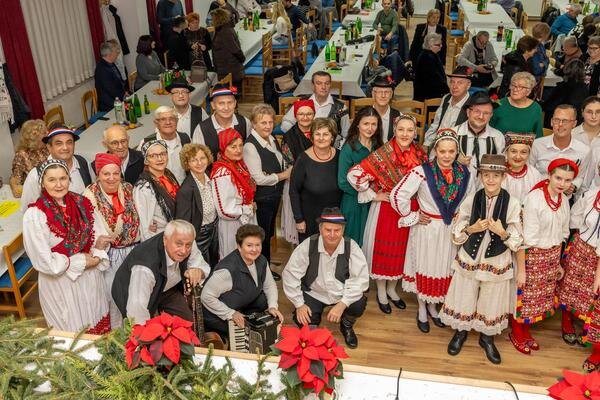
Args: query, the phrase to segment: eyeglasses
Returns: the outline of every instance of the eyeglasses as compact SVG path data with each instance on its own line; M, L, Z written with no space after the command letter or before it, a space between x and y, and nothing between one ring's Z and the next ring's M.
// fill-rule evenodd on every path
M191 158L189 161L189 163L199 163L208 161L207 158L200 159L198 158Z
M146 156L148 159L155 160L161 158L165 158L169 155L168 154L167 152L161 152L159 153L149 154Z
M473 109L471 109L470 112L478 116L482 116L487 117L492 115L492 112L479 110Z
M510 87L515 90L519 91L524 90L531 90L531 88L527 86L520 86L512 84L511 83Z
M113 147L122 146L128 146L129 139L123 139L121 140L115 140L108 143L109 145Z
M575 121L575 119L566 119L552 118L551 121L554 124L558 125L562 125L570 123Z
M189 94L189 91L185 90L172 90L171 93L173 95L185 95Z
M299 113L301 112L297 113L297 116L300 117L312 117L316 114L312 113Z
M588 46L588 50L596 51L596 50L600 49L600 47L598 46Z
M373 90L372 93L376 95L385 96L389 96L393 94L393 91L389 90Z
M173 122L177 122L178 118L176 117L165 117L161 118L157 118L156 121L160 123Z

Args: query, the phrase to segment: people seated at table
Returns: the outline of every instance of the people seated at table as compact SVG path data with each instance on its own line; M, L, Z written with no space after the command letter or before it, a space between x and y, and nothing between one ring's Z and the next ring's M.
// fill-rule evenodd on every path
M262 244L262 255L272 264L270 240L276 233L275 228L277 215L281 201L284 183L290 178L292 168L285 160L278 141L274 138L273 133L275 110L268 104L258 104L252 109L251 118L253 128L244 145L243 158L252 178L256 184L256 191L253 199L256 204L256 213L257 223L264 231L264 240ZM274 272L274 277L280 281L280 275Z
M240 41L234 27L231 23L229 13L222 8L218 8L213 11L213 24L215 31L213 38L213 46L212 50L214 66L219 80L224 78L231 73L233 84L241 93L242 83L245 75L244 66L246 59L241 47Z
M338 175L339 152L333 145L336 134L336 125L330 118L315 118L311 126L312 146L300 153L294 163L290 180L290 187L289 194L299 240L301 242L308 237L318 232L317 219L324 208L339 207L341 196L341 192L337 185Z
M127 82L121 78L121 74L115 63L119 53L117 49L109 42L103 42L100 46L100 53L101 57L96 66L94 75L96 94L97 92L98 112L106 112L112 110L116 97L122 101L127 91Z
M318 221L319 231L294 249L283 271L283 291L294 307L293 320L299 326L305 325L316 326L320 325L325 308L331 307L326 316L327 321L339 324L341 332L348 347L355 349L358 345L358 339L353 327L366 309L367 299L364 293L369 287L368 267L365 257L359 246L351 239L344 237L345 220L338 207L323 209Z
M165 88L170 94L172 103L177 115L177 132L188 134L191 140L200 122L210 117L202 107L194 105L190 103L190 93L195 90L194 86L190 85L184 77L178 77L170 85Z
M382 45L386 47L387 51L391 53L398 45L398 36L397 32L398 28L398 14L396 10L392 9L392 0L382 0L383 9L378 12L372 25L373 29L377 30L382 40Z
M186 279L194 286L201 283L210 273L210 268L202 256L195 243L196 233L192 224L182 220L173 220L167 224L164 231L138 245L129 253L117 271L113 283L111 293L113 299L120 311L123 318L127 317L136 324L143 324L149 319L162 312L178 316L189 321L193 321L193 314L183 294L184 283Z
M492 126L504 133L508 131L522 133L527 133L531 132L535 133L537 138L543 136L543 131L542 110L540 105L529 97L536 84L535 78L529 72L521 71L512 75L510 82L509 91L505 97L498 101L491 123Z
M440 106L435 113L434 119L426 131L423 145L428 152L436 136L438 130L455 126L461 124L467 120L466 110L463 106L469 98L469 93L468 91L471 86L471 82L473 70L468 67L458 65L452 73L448 75L449 93L442 97Z
M396 84L393 80L385 78L378 78L373 83L371 93L373 100L373 107L380 117L381 121L381 134L382 144L394 137L394 125L400 115L400 112L390 106L392 100L393 100Z
M519 39L515 50L505 55L502 60L501 69L503 76L498 92L498 96L501 98L508 95L512 81L512 76L519 72L531 72L530 62L532 57L537 50L539 41L531 36L525 35Z
M65 162L68 168L70 179L69 190L78 194L82 194L85 188L92 183L92 175L89 168L88 163L81 155L74 154L75 148L75 143L80 137L72 130L62 126L58 126L48 132L42 140L49 152L48 159L61 160ZM39 177L39 173L37 169L33 168L28 173L24 183L21 198L21 209L24 213L29 204L35 202L40 195Z
M119 125L112 125L103 132L103 137L102 144L106 149L107 153L115 155L121 160L120 167L125 181L133 185L137 182L139 176L144 169L144 158L141 152L135 149L129 148L129 134L123 126ZM95 160L90 164L95 172Z
M436 33L441 35L441 48L437 49L436 53L443 67L445 66L447 49L446 42L447 44L447 30L440 22L441 12L437 9L430 9L427 14L427 22L425 23L417 24L410 48L410 59L414 65L416 65L423 50L424 49L430 49L423 46L426 44L425 39L428 34Z
M350 124L347 108L343 101L332 97L330 92L332 77L327 71L315 71L311 77L312 93L308 99L313 100L316 112L314 117L323 118L330 118L335 121L337 128L337 133L341 136L336 139L336 147L340 148L347 135ZM296 122L294 115L294 110L290 108L283 118L281 125L281 130L286 133Z
M162 141L166 144L168 152L168 162L167 166L170 172L174 175L178 184L182 183L186 175L180 163L179 154L184 145L191 142L189 135L183 132L177 131L178 121L178 115L176 109L168 106L159 106L154 113L154 117L155 133L144 138L140 143L139 147L141 150L145 143L153 141Z
M590 146L600 144L600 97L596 96L591 96L586 98L578 109L580 110L583 118L583 122L572 130L572 137ZM562 104L569 104L568 101Z
M543 84L542 80L546 75L550 64L550 60L546 52L546 44L550 37L550 27L544 22L536 23L531 30L532 37L538 40L537 50L536 51L531 58L530 62L532 75L536 78L536 88L533 93L537 101L541 98L542 88L539 84Z
M103 272L107 297L110 305L111 328L117 328L121 326L122 319L119 311L110 294L115 273L125 258L140 240L139 230L140 220L133 198L133 187L130 183L122 181L121 167L122 159L116 155L105 153L97 153L95 157L95 170L97 178L96 182L87 187L83 194L91 203L93 207L95 220L102 224L107 233L104 237L100 236L96 240L104 240L108 245L107 250L110 266Z
M461 164L475 168L479 167L481 159L484 154L499 154L503 152L505 145L504 134L489 125L490 120L493 114L493 103L489 96L484 92L475 92L468 100L465 105L468 120L453 128L456 133L458 138L459 148L458 160Z
M589 96L589 90L585 82L585 63L579 59L575 59L570 61L565 65L563 79L550 91L550 95L546 97L541 105L544 112L544 127L550 126L550 120L555 107L561 104L572 104L578 111L578 121L581 121L582 109L582 105Z
M241 135L243 142L252 130L252 125L250 121L236 111L238 105L237 100L238 93L236 87L231 87L224 84L217 84L212 89L210 93L210 100L212 115L207 119L202 121L195 129L193 133L193 142L206 145L210 148L215 161L219 152L219 137L222 131L229 128L235 129Z
M142 147L145 167L134 187L133 196L140 220L140 232L141 240L145 241L163 231L168 223L175 218L175 201L179 185L175 177L167 167L169 156L166 142L162 140L151 140L144 143Z
M191 69L190 54L192 49L185 36L184 31L187 27L186 19L182 16L173 19L173 24L166 43L166 47L168 51L168 55L167 60L169 68L187 70Z
M21 138L15 152L12 164L11 175L9 181L12 194L16 198L20 198L22 194L24 182L29 172L38 165L47 159L49 154L48 149L43 139L47 134L48 130L44 121L39 119L32 119L24 122L20 129Z
M292 3L292 0L277 0L281 1L292 24L292 31L294 32L300 27L302 23L312 26L306 14L302 12L300 8L296 5Z
M206 22L207 26L215 26L213 20L214 10L219 9L219 8L225 10L229 12L229 20L232 26L236 25L243 16L240 16L236 9L226 0L213 0L209 6L209 11L207 15Z
M284 318L278 308L278 290L274 279L269 270L269 262L261 253L261 243L266 239L262 228L253 224L248 224L240 227L235 233L236 248L218 263L205 283L201 295L201 299L204 310L204 321L206 330L216 332L225 340L229 340L229 320L233 321L237 327L244 328L245 324L244 315L256 312L267 312L283 322Z
M273 44L280 45L285 45L289 43L289 35L291 34L292 24L282 3L278 1L275 1L272 6L273 10L272 11L271 20L275 27L275 31L272 37Z
M212 39L209 31L204 27L200 27L200 15L196 12L192 12L186 15L187 29L183 32L188 42L188 45L191 49L190 60L191 66L196 62L198 62L206 67L208 71L214 71L214 68L210 54L212 47Z
M236 3L236 10L241 17L242 18L247 17L250 15L254 15L254 13L261 13L261 7L259 3L255 0L238 0Z
M493 2L491 3L496 3L501 6L504 10L509 16L512 15L512 9L515 5L516 1L514 0L490 0Z
M522 243L521 202L500 187L506 175L506 157L501 154L484 154L478 168L480 181L484 188L467 196L460 206L452 228L452 243L459 245L458 254L452 265L454 272L440 315L441 321L456 331L448 346L447 353L455 357L460 352L471 330L479 332L479 344L483 349L489 361L495 364L501 364L501 356L494 342L494 336L499 335L508 325L512 296L511 281L514 276L513 263L513 252L517 251Z
M23 242L25 250L38 274L38 283L39 301L47 326L61 331L76 332L86 329L86 333L103 334L111 330L109 303L103 273L110 266L107 252L106 232L101 222L96 219L90 201L79 194L69 191L70 181L70 169L64 161L50 158L39 166L36 181L39 195L23 215Z
M228 128L219 133L219 154L217 160L213 165L211 173L213 196L217 205L217 213L219 217L218 229L219 243L219 255L221 259L236 249L235 234L240 226L247 224L256 224L256 204L254 200L256 185L243 159L243 148L244 144L241 135L233 128Z
M196 244L201 252L203 257L211 267L215 266L219 259L218 246L218 237L216 204L212 192L212 183L207 174L207 167L213 163L212 155L207 146L198 144L185 144L179 156L183 167L188 173L177 193L175 218L190 222L196 230Z
M438 55L443 45L441 35L436 33L431 33L426 35L423 41L423 49L419 55L414 67L415 77L413 84L413 100L419 101L423 101L430 98L440 98L449 92L444 66Z
M582 13L582 8L580 4L575 3L567 5L567 11L556 18L552 24L551 28L551 32L554 37L556 37L562 34L567 35L577 24L577 19L578 15Z
M554 71L555 75L559 76L563 76L564 72L563 71L564 66L571 60L576 59L581 59L584 54L588 54L583 52L578 46L577 39L573 36L569 36L562 42L562 51L555 54L555 58Z
M151 81L158 81L160 78L160 74L164 72L165 68L162 64L155 50L156 43L151 35L143 35L139 38L137 46L136 67L137 74L134 85L134 90L137 91Z
M496 67L498 63L498 59L493 46L490 41L489 31L481 30L464 45L457 59L458 66L465 66L472 69L472 86L486 89L494 82L497 77Z
M588 40L587 57L585 59L585 76L586 84L588 84L590 96L595 96L599 94L600 90L600 36L593 36Z
M156 17L160 27L160 39L161 43L166 44L176 18L184 16L183 6L180 0L158 0L156 8Z
M548 165L554 160L558 158L568 159L576 163L579 168L579 176L574 177L573 181L564 192L568 197L583 187L584 176L588 173L588 168L596 168L591 165L591 155L590 146L572 137L572 131L575 127L577 123L577 112L573 106L568 104L563 104L556 107L551 121L553 133L550 135L536 138L533 144L530 156L530 162L546 179Z

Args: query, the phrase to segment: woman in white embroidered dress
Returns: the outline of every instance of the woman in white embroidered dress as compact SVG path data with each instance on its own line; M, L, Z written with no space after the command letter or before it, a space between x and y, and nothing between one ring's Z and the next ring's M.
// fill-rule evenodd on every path
M542 176L536 168L528 164L531 147L535 138L535 134L518 133L508 132L505 135L506 148L505 146L505 154L507 158L507 173L506 177L502 183L502 187L512 196L519 200L522 205L525 197L531 190L533 186L542 180Z

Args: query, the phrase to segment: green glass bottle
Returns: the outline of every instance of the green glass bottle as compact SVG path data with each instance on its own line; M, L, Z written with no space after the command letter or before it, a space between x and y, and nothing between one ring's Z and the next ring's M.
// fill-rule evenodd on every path
M133 124L137 124L137 118L134 104L132 103L131 99L128 100L129 106L129 122Z
M360 17L358 17L357 20L357 24L358 34L361 35L362 35L362 21Z
M136 117L136 118L140 118L142 115L142 111L141 106L138 95L136 94L134 94L133 104L134 106L134 110Z
M149 113L150 115L150 107L148 99L146 93L144 96L144 114L148 115Z
M328 62L330 61L330 52L329 43L328 41L325 47L325 51L324 55L325 57L325 61Z

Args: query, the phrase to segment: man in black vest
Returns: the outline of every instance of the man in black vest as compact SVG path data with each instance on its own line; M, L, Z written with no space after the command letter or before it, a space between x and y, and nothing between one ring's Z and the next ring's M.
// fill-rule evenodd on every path
M123 176L125 181L133 185L137 180L144 168L144 158L141 152L137 150L129 148L129 135L126 129L121 125L112 125L104 131L102 144L107 149L107 153L113 154L117 156L121 159L122 163L121 167ZM95 162L93 161L91 165L93 170L95 170Z
M194 86L190 85L184 77L179 77L172 82L166 89L171 95L171 99L178 116L177 127L177 131L188 134L193 140L193 135L200 122L208 118L208 115L205 110L201 107L190 104L190 94L195 88Z
M225 129L232 127L240 133L244 141L253 127L247 118L236 112L237 102L237 89L223 84L218 84L213 87L210 97L211 107L213 113L211 117L201 122L195 130L193 134L193 142L206 145L210 148L213 155L213 159L217 160L218 150L219 152L218 134Z
M457 330L448 345L448 354L455 356L460 352L470 329L480 332L479 344L483 349L489 361L498 365L501 361L500 355L494 343L494 337L507 327L509 316L512 311L510 304L514 292L511 288L511 280L515 274L512 259L512 253L517 251L522 242L520 211L520 202L501 187L506 174L506 158L502 155L484 154L478 172L484 188L466 197L461 205L456 218L452 239L454 243L461 244L453 267L454 273L440 315L442 322Z
M293 252L282 274L284 292L295 308L293 319L297 325L319 325L324 308L332 306L327 315L327 320L334 323L340 323L340 330L348 346L355 349L358 345L358 339L353 328L357 318L362 315L366 307L367 300L363 292L368 289L369 281L367 262L361 248L351 239L343 237L345 220L339 208L324 208L319 221L319 233L302 242Z
M183 295L183 283L185 278L189 279L192 286L200 283L210 272L210 268L202 256L195 243L195 229L189 222L181 220L173 220L167 224L164 231L141 243L130 252L116 272L112 287L112 296L123 317L133 318L137 324L141 324L162 311L192 321L193 315Z
M377 111L381 118L382 122L382 138L383 144L394 137L394 126L395 120L399 117L400 113L398 110L391 108L390 104L393 97L396 84L393 80L382 77L380 77L373 82L372 87L373 108Z
M327 71L316 71L311 78L313 93L308 99L313 100L315 108L315 118L319 117L326 118L332 118L337 124L339 134L335 142L335 146L340 149L348 133L350 122L347 109L343 101L333 98L330 93L332 77ZM296 123L293 108L290 108L283 118L281 125L281 130L286 133Z
M283 322L283 316L278 309L278 294L277 287L273 278L269 271L268 263L265 257L260 254L265 231L257 225L247 224L241 226L236 233L237 249L232 252L218 263L207 280L202 291L201 299L204 309L205 330L216 332L224 339L228 339L229 326L227 321L232 320L238 327L243 328L245 324L244 314L256 312L268 312Z
M471 86L472 75L473 71L468 67L462 66L458 66L452 73L447 75L449 78L449 86L450 92L442 97L441 104L435 114L434 119L425 134L424 143L425 150L429 149L434 140L439 129L451 128L464 122L467 118L466 111L463 106L469 97L468 91Z
M72 130L63 126L56 126L47 133L47 135L41 140L45 143L49 153L48 159L55 159L64 161L68 165L70 178L69 190L82 195L86 187L92 183L95 179L90 170L87 162L84 157L74 154L75 148L75 143L80 137ZM21 200L21 208L23 212L27 209L29 204L37 200L41 193L40 191L39 176L37 169L33 168L28 174L23 185Z

